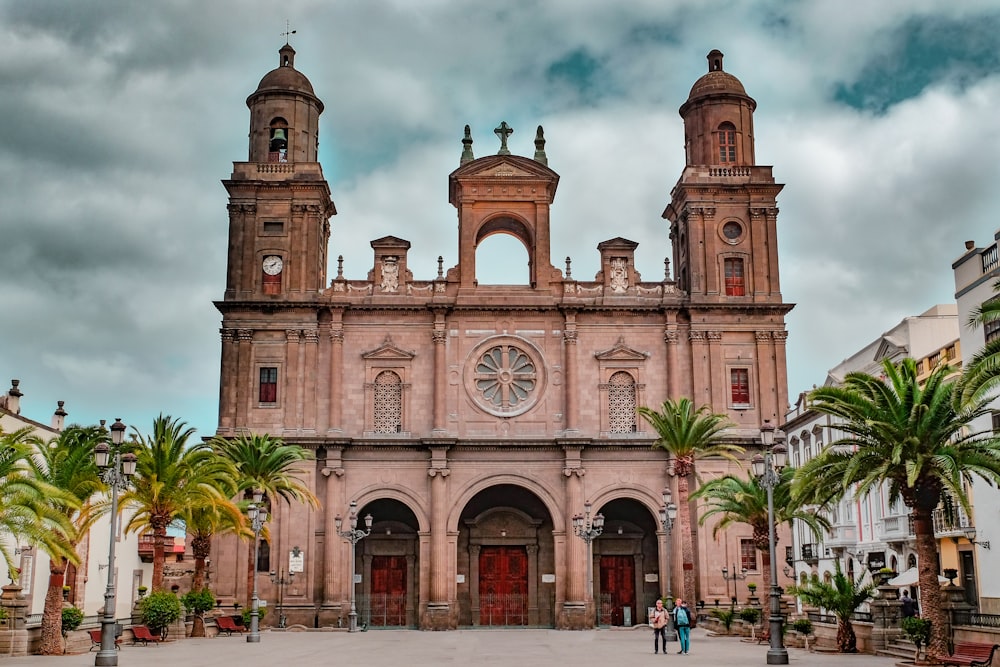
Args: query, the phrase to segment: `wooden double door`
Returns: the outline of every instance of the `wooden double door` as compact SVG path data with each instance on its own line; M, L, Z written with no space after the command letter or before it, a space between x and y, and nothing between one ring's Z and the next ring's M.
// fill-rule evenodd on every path
M528 560L527 551L524 546L482 546L479 556L479 582L480 626L523 626L528 624Z
M624 626L624 607L631 607L631 623L644 622L645 610L638 610L636 606L635 583L635 557L631 555L602 555L599 562L601 598L599 616L600 623L605 625Z
M376 627L406 626L407 576L407 556L376 555L372 556L371 565L370 617L369 624Z

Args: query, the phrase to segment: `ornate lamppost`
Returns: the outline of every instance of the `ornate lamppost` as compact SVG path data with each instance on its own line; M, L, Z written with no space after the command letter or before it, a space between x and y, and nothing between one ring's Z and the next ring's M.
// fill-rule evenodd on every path
M251 626L246 639L247 643L260 643L259 620L259 602L257 582L257 575L259 555L259 535L268 517L267 509L262 505L263 493L259 490L254 489L253 494L253 502L247 507L247 514L250 521L254 536L254 557L252 579L252 591L250 620Z
M731 610L735 611L735 607L737 600L737 586L736 581L739 580L746 579L747 575L747 571L745 568L738 572L733 563L730 569L724 566L721 570L724 579L727 583L727 594L728 592L728 582L733 581L733 595L731 598Z
M371 533L373 518L369 512L364 518L365 526L364 530L358 528L357 501L351 501L348 519L350 528L342 531L343 519L339 515L335 517L335 527L338 535L351 544L350 557L350 575L351 579L350 590L349 632L354 632L358 630L355 596L356 585L355 576L356 544Z
M761 484L767 491L769 534L770 576L771 576L769 629L770 641L766 664L789 664L788 652L783 644L783 619L780 609L781 590L777 581L776 544L774 513L773 491L780 479L780 473L787 463L787 449L781 444L774 445L775 427L766 419L760 428L762 442L764 449L764 455L756 454L751 461L753 473Z
M95 460L101 479L111 488L111 499L108 577L105 595L104 613L101 629L101 647L95 658L95 666L118 666L118 657L115 642L116 628L115 553L119 490L127 489L129 479L134 475L136 468L136 456L132 453L122 453L121 448L126 427L119 417L110 427L111 435L111 446L104 441L96 445L94 451Z
M286 577L284 568L280 568L278 573L271 571L269 575L272 583L278 586L278 616L279 614L278 628L285 628L287 624L287 619L283 612L283 592L286 585L291 584L296 573L289 571Z
M666 587L667 597L672 600L672 583L670 563L670 540L672 532L672 527L676 518L678 509L676 504L672 500L672 495L669 488L664 488L662 493L663 503L660 509L659 514L660 521L667 537L666 560ZM667 639L671 641L676 640L676 632L673 625L672 617L668 615L668 620Z
M604 521L604 515L599 513L591 518L592 503L588 500L584 504L585 514L576 514L572 519L575 534L584 540L587 547L586 575L587 581L587 589L585 593L585 602L593 602L593 581L592 544L594 540L603 533Z

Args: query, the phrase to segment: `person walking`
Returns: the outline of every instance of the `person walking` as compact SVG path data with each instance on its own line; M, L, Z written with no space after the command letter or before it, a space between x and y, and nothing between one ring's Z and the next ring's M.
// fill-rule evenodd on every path
M667 654L667 644L666 629L669 621L668 612L664 607L662 599L657 599L654 607L651 611L649 617L649 622L654 631L654 654L659 652L660 639L662 639L663 654Z
M680 597L675 602L675 606L672 613L673 617L674 625L677 631L680 644L679 654L689 654L690 646L690 631L691 621L690 610Z
M903 618L913 617L918 615L918 609L916 601L909 596L909 591L904 589L900 598L901 606L901 614Z

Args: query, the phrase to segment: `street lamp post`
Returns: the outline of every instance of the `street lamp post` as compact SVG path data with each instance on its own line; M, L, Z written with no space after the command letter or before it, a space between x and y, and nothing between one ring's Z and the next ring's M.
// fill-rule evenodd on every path
M735 607L737 600L737 585L735 581L745 579L747 576L747 571L745 568L739 573L735 567L735 564L732 564L730 569L724 566L721 571L725 582L733 581L733 595L731 598L731 610L735 611ZM727 584L727 594L728 592L728 582Z
M371 533L373 518L369 512L364 518L365 526L364 530L358 528L357 501L351 501L348 519L350 528L342 531L343 519L338 515L335 519L335 525L338 535L351 544L350 557L350 575L351 579L350 590L349 632L356 632L358 628L355 595L356 586L355 577L356 544Z
M782 444L774 445L775 427L766 419L760 429L762 442L764 449L764 456L758 454L753 457L751 464L754 474L767 491L769 535L770 575L771 576L769 629L770 641L766 664L789 664L788 652L783 644L783 618L780 611L780 601L781 591L777 581L776 544L774 513L773 491L780 479L780 473L787 463L787 450Z
M285 628L287 624L287 619L283 612L283 593L285 586L293 582L295 572L288 572L286 579L285 571L282 567L278 573L271 571L269 574L271 582L278 586L278 616L279 614L278 628Z
M591 518L592 503L588 501L584 504L585 514L575 514L572 520L575 534L584 540L587 547L586 573L587 587L585 594L585 602L593 602L593 581L592 544L595 539L602 534L604 525L604 516L600 512Z
M667 597L672 599L672 595L670 559L670 540L672 532L672 527L677 515L677 506L672 500L672 495L669 488L664 488L662 493L663 503L660 509L659 514L660 521L667 538L666 559L666 589ZM676 640L676 633L671 616L668 615L667 639L671 641Z
M111 489L111 499L108 577L105 595L105 603L101 629L101 647L95 658L95 666L118 666L118 658L115 641L116 621L115 562L116 528L119 490L125 490L136 468L136 456L132 453L122 453L121 446L126 428L119 417L110 427L111 435L111 447L105 441L97 444L94 451L95 461L99 469L101 478Z
M260 490L254 489L253 494L253 502L247 507L247 514L250 521L254 536L254 557L252 579L252 591L250 620L251 626L246 639L247 643L260 643L259 620L259 601L257 583L257 575L259 555L259 535L267 519L268 515L266 508L262 506L263 494Z

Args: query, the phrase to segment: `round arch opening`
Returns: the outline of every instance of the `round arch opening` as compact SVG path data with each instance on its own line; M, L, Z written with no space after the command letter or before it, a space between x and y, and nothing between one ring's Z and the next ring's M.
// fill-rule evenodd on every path
M660 578L667 574L660 572L659 557L658 519L654 517L643 503L631 498L616 498L593 510L604 515L604 530L593 542L592 566L593 592L598 624L602 626L626 626L646 624L647 611L661 594Z
M419 597L419 522L416 515L405 503L393 498L378 498L367 503L358 510L358 529L365 529L365 517L370 514L372 518L371 533L356 544L354 557L355 569L354 587L359 627L384 628L417 627L417 613Z

